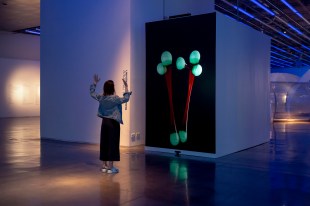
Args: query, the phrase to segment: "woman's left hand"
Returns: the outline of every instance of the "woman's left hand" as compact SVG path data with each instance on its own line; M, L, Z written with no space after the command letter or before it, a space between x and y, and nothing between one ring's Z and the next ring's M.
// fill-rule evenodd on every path
M99 78L98 74L95 74L93 78L94 84L97 84L100 80L100 76Z

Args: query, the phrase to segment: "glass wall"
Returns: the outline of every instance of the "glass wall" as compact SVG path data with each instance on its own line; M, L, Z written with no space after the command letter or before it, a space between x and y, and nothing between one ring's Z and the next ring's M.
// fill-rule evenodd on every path
M294 82L271 82L270 94L271 96L271 113L272 117L271 117L273 121L310 121L310 82L300 82L302 83Z

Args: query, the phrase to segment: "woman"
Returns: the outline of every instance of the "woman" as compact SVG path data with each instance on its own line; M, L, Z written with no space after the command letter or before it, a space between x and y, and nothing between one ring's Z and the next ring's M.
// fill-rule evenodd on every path
M101 80L96 73L93 78L93 84L90 85L90 94L93 98L99 102L99 106L97 114L98 117L102 118L101 130L100 135L100 160L103 161L103 166L101 170L102 172L113 173L118 173L119 171L113 164L114 161L120 161L120 124L123 124L122 115L122 104L128 102L132 93L128 91L128 85L126 81L122 79L125 87L125 91L122 97L115 95L115 89L113 80L108 80L104 83L103 90L103 94L98 94L95 92L97 83Z

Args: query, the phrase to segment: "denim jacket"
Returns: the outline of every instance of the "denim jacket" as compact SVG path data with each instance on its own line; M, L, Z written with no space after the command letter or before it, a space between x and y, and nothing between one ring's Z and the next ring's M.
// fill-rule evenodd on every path
M122 104L128 102L132 93L133 92L125 92L122 97L120 97L116 95L111 95L105 96L102 94L98 94L95 92L96 88L96 84L91 84L90 87L90 93L91 97L98 101L99 101L99 106L97 114L97 116L103 118L101 117L109 118L113 119L122 124L123 124L122 115Z

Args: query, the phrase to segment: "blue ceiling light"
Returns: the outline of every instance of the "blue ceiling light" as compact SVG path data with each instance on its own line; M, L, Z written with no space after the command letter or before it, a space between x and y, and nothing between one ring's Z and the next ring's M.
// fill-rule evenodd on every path
M288 59L293 60L292 58L288 57L274 51L271 51L271 54L275 54L284 58Z
M309 64L307 64L303 63L304 66L310 66Z
M290 39L291 37L287 35L282 32L278 31L278 33L287 38Z
M281 62L273 61L271 59L271 65L274 65L278 67L290 67L292 66Z
M285 53L288 52L280 48L273 45L272 44L272 48L274 48Z
M276 62L272 62L271 60L271 65L273 65L277 67L287 67L287 65Z
M303 18L303 17L297 10L292 7L294 6L292 6L287 2L285 0L281 0L282 4L283 3L290 9L300 17Z
M24 28L26 29L17 30L14 32L28 34L36 35L40 36L40 26L36 26L38 27Z
M304 27L298 27L301 25L296 25L281 18L273 7L269 7L269 4L264 4L262 0L250 0L250 4L246 3L242 1L236 5L233 5L230 0L220 0L232 8L225 8L223 5L215 5L219 8L217 9L230 16L234 17L234 19L241 22L270 36L271 36L270 55L270 67L276 67L275 64L279 65L282 58L286 63L281 63L282 64L286 64L286 67L295 67L298 59L299 66L304 63L309 64L308 62L310 57L309 53L310 49L310 45L303 46L302 43L304 40L299 37L303 37L308 40L310 39L304 31ZM294 12L293 17L296 13L296 19L297 15L305 21L309 25L310 25L309 21L301 16L296 9L294 9L291 5L287 3L288 0L283 0L279 1L284 7L289 7L285 9L289 14ZM259 14L253 13L255 11L264 13L268 16L261 16L265 17L269 16L272 21L276 20L281 21L274 24L270 24L259 18L261 18ZM285 33L278 28L280 22L290 33ZM236 8L237 12L231 11ZM287 46L291 44L294 44L294 46ZM243 5L244 6L249 9L244 9ZM295 24L297 22L294 20Z
M241 12L251 18L256 18L254 16L242 9L236 6L234 6L235 9Z
M280 48L273 45L272 44L272 48L274 48L285 53L287 53L292 56L297 57L299 57L297 55L289 53L286 51Z
M40 35L40 32L35 30L33 30L27 29L23 32L31 34Z
M283 66L284 65L275 61L271 60L270 64L271 63L273 65L279 66Z
M270 57L277 60L278 60L278 61L292 65L292 63L288 61L282 59L272 56Z
M310 48L304 45L301 45L302 47L309 50L310 52Z
M289 48L297 52L302 54L303 52L296 49L294 47L288 46Z
M299 34L302 35L303 33L299 30L293 26L291 24L287 23L288 26Z
M294 6L292 6L287 2L285 0L281 0L282 4L283 3L297 15L302 19L309 25L310 25L310 22L301 15L297 10L292 7Z
M266 7L257 1L255 0L251 0L251 1L264 10L270 14L270 15L275 16L275 13L270 10Z

